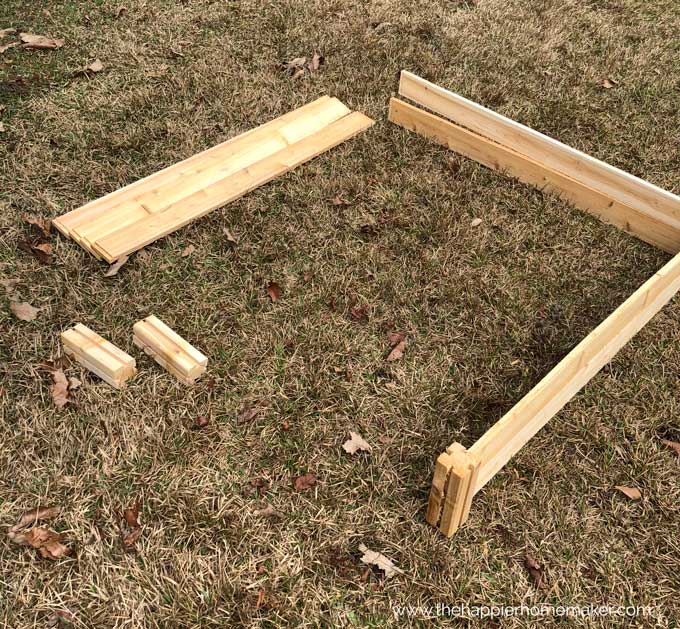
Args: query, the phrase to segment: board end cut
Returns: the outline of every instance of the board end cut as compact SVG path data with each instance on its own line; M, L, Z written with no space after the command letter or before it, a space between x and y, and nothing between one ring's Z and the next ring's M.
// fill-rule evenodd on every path
M179 335L154 315L151 315L133 325L134 343L181 382L188 385L192 384L206 371L208 358Z
M112 386L118 389L123 388L128 380L134 376L137 372L135 359L93 331L82 324L78 323L73 327L68 329L61 333L61 338L65 353Z

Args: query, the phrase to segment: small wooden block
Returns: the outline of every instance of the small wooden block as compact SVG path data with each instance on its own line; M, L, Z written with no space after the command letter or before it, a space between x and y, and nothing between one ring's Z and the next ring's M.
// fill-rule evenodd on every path
M80 323L61 333L61 338L66 354L73 357L82 365L115 388L122 388L128 380L137 373L135 359L85 326Z
M208 358L181 337L154 315L151 315L133 325L133 341L159 364L185 384L191 384L205 372Z

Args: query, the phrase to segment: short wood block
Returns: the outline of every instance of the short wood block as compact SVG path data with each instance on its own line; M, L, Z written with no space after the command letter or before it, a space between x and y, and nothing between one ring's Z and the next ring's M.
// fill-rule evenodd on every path
M179 335L154 315L151 315L133 325L134 343L152 357L160 365L185 384L191 384L205 372L207 366L208 358Z
M65 353L115 388L122 388L128 380L137 373L135 359L84 325L79 323L61 333L61 338Z

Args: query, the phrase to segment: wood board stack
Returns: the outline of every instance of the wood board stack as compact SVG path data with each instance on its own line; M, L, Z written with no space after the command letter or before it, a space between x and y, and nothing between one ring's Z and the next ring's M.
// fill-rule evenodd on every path
M205 372L209 359L155 316L151 315L133 325L133 340L135 344L184 384L191 384Z
M72 357L89 370L114 387L120 389L125 385L126 381L137 373L135 359L84 325L80 323L61 333L61 337L65 353Z
M54 219L53 224L62 234L73 239L95 256L111 263L180 228L215 209L230 202L339 144L371 126L374 121L359 112L352 112L338 99L324 96L308 104L267 123Z

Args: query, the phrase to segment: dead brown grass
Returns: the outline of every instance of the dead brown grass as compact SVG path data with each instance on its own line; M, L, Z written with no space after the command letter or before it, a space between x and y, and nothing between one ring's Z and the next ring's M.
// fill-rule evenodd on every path
M5 0L0 8L0 25L66 37L66 47L50 52L9 51L0 57L0 119L7 129L0 136L0 273L18 279L22 298L44 309L36 322L16 322L6 303L0 310L2 389L0 445L0 513L7 526L39 502L62 505L62 514L50 524L75 546L76 556L53 564L6 540L0 544L0 610L6 627L44 626L56 610L72 609L78 626L104 627L400 625L391 608L407 604L629 604L657 606L660 626L676 626L680 567L678 459L660 444L659 434L677 436L680 312L672 303L478 496L468 526L449 541L423 522L433 458L454 439L469 445L594 326L665 261L665 255L550 198L453 155L385 122L386 104L404 67L669 189L678 191L678 5L673 0L393 2L239 2L128 0L120 17L118 1L90 3ZM74 243L55 237L56 266L46 268L16 248L23 210L54 216L326 93L379 120L371 131L147 249L112 279ZM140 376L122 393L88 376L63 412L52 407L42 361L59 354L58 331L80 320L130 352L132 323L155 312L210 356L210 377L188 390L139 355ZM322 51L328 64L314 76L294 83L275 68L278 61ZM135 554L125 553L119 537L120 512L141 498L143 532ZM407 574L384 581L360 563L359 543L388 555ZM385 332L406 331L410 341L403 360L387 365ZM358 430L374 447L372 454L350 457L340 449L350 430ZM522 563L529 552L545 567L548 590L535 589ZM268 408L248 424L236 421L242 405L262 401ZM294 492L291 479L309 470L320 482L308 492ZM611 490L615 484L640 486L644 500L630 503ZM106 71L86 79L71 73L100 57ZM284 289L281 300L271 305L264 288L273 279ZM352 321L350 308L366 303L369 322ZM210 426L197 431L192 423L197 415L209 415ZM281 517L256 515L264 503L273 505ZM239 238L233 248L221 233L227 225ZM251 489L254 478L268 486L263 498ZM614 90L601 88L607 76L620 82ZM186 259L179 254L191 242L197 251ZM350 204L330 203L339 192ZM524 618L503 625L528 626Z

